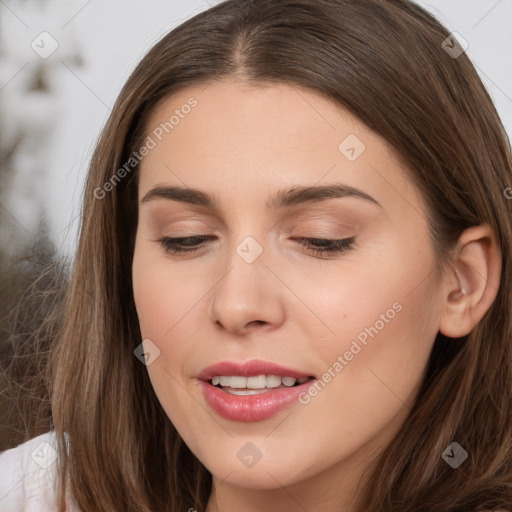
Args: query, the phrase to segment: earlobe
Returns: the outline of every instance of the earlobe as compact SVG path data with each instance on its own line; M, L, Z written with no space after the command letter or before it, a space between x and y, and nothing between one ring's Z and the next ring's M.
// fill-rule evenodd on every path
M467 335L481 319L490 307L496 298L499 286L501 270L501 251L492 230L487 224L466 229L460 237L454 256L454 266L446 271L444 278L444 306L440 319L439 331L447 337L458 338Z

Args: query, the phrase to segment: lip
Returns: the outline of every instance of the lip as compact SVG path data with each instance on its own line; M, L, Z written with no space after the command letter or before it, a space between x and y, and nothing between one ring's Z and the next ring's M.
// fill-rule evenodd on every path
M269 362L258 360L253 360L245 363L227 362L221 362L208 367L201 371L197 378L200 380L200 386L204 397L209 406L220 416L231 421L246 422L253 422L262 421L271 417L286 408L298 402L298 396L316 382L315 377L297 386L286 388L275 388L256 395L233 395L207 382L214 376L247 376L267 375L288 376L296 378L312 377L312 375Z
M276 388L257 395L249 395L243 396L230 394L213 385L208 382L200 381L200 386L206 401L213 410L219 415L224 418L232 421L245 422L254 422L266 420L289 406L293 404L297 405L299 395L304 392L307 392L308 388L316 382L316 379L311 379L300 385L288 388Z
M312 374L308 374L300 371L282 366L268 361L258 360L252 360L247 362L241 363L229 361L220 362L205 368L198 374L197 378L202 381L207 381L216 376L244 376L246 377L262 375L274 375L282 377L289 376L297 379L312 376Z

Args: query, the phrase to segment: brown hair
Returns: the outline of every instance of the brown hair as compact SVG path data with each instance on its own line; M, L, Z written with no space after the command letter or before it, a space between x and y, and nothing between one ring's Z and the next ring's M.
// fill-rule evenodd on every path
M441 45L450 34L435 18L408 0L228 0L184 22L154 46L135 69L120 94L95 150L87 179L79 245L70 284L65 315L53 358L52 409L61 449L59 464L62 493L66 481L81 509L89 511L182 511L192 507L204 512L211 488L211 475L186 446L158 402L145 369L132 352L142 342L132 292L131 267L137 221L137 169L133 170L100 200L94 192L109 180L139 146L149 114L161 100L185 87L236 76L255 84L285 83L315 91L343 106L391 144L407 164L411 179L427 202L431 235L440 266L450 264L451 249L464 229L485 223L492 227L504 255L510 255L512 241L511 204L502 193L512 183L512 165L509 142L491 99L466 54L454 59ZM438 333L422 388L406 421L360 489L358 510L390 512L512 510L512 344L511 339L512 273L509 260L504 259L500 289L494 303L468 336L453 341ZM442 460L441 453L454 440L469 453L469 461L455 471ZM66 455L65 431L70 445Z

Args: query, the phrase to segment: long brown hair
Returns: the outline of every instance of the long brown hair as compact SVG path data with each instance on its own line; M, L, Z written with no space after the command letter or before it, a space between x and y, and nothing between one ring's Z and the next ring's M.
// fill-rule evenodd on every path
M238 75L253 84L283 83L307 88L336 101L389 142L406 163L410 178L426 200L431 237L440 265L448 265L455 242L464 229L487 222L495 233L504 257L500 287L494 303L468 336L452 341L438 333L422 389L407 419L360 490L358 510L390 512L512 510L512 273L509 259L512 241L512 202L505 199L503 191L512 184L511 146L492 102L467 55L451 56L442 45L451 34L418 5L406 0L229 0L189 19L158 42L136 67L120 94L94 152L86 184L79 245L67 297L67 307L53 356L52 411L62 453L59 462L62 494L66 483L83 511L180 511L192 508L204 512L211 488L211 475L186 446L158 402L145 369L132 352L142 342L132 292L131 267L137 221L137 166L104 193L97 193L140 147L148 115L160 101L183 88ZM455 471L441 459L442 451L454 440L468 452L470 461Z

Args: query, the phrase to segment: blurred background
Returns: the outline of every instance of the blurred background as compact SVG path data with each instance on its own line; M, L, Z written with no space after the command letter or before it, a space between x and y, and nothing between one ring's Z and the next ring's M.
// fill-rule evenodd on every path
M39 362L29 357L29 350L34 350L32 334L64 292L67 272L75 250L83 182L94 145L123 84L142 56L167 32L185 20L217 3L213 0L148 0L144 2L127 2L123 0L0 0L0 370L0 450L20 440L23 434L15 429L16 415L24 411L8 412L5 402L12 400L10 379L28 370L34 379L34 386L26 385L24 400L17 400L18 408L33 408L35 403L41 403L42 423L32 426L32 431L47 429L47 390L36 387L37 376L43 369L52 333L51 326L38 342ZM497 107L509 136L512 132L512 0L417 0L456 35L477 68ZM22 299L26 302L21 309L14 306ZM27 358L23 357L23 346L27 347Z

